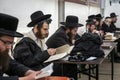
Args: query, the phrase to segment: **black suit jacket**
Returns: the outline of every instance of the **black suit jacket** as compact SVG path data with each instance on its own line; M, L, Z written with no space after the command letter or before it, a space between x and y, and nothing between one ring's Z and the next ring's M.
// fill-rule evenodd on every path
M24 38L15 46L14 51L14 57L19 63L23 64L28 67L34 70L39 70L46 66L47 65L42 63L50 57L50 56L47 51L48 50L42 51L41 48L30 38L26 37Z
M67 36L65 28L62 26L47 40L47 43L46 43L49 48L56 48L63 45L67 44L72 45L72 43L70 41L68 36ZM73 78L76 80L77 80L77 66L74 64L67 64L61 65L63 64L54 63L53 69L54 71L52 75L55 76L65 76Z
M69 38L66 33L65 29L62 25L52 36L48 39L46 43L49 49L50 48L56 48L63 45L67 44L72 45L72 44L69 39Z
M30 69L28 68L23 65L18 63L14 60L10 59L9 67L7 71L5 72L1 69L0 70L0 80L18 80L18 76L24 76L24 75L26 72L27 71ZM9 74L8 75L10 76L8 77L3 77L3 73Z
M115 27L114 29L112 25L108 26L105 22L102 24L102 30L105 32L103 33L108 32L114 33L113 32L115 31Z

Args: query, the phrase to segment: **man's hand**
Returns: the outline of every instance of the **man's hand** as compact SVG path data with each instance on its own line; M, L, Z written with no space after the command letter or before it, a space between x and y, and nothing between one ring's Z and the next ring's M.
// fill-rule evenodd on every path
M54 55L56 53L56 49L51 48L47 50L49 54L50 55Z
M30 74L28 71L28 74L24 77L20 77L19 80L35 80L35 76L41 73L40 71L35 71L37 72L33 71L30 71Z

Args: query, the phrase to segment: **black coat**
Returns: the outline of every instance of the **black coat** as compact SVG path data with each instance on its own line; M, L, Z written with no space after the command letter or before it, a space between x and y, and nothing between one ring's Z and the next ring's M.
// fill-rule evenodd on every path
M85 33L81 36L80 40L79 38L75 43L75 46L73 50L71 51L74 53L78 52L82 52L82 55L88 57L92 56L99 57L103 57L104 55L103 49L102 51L100 47L103 42L102 40L99 36L99 35L95 33L96 34L90 33Z
M111 26L113 25L108 26L105 22L102 24L102 30L105 32L103 33L108 32L109 32L113 33L115 30L116 29Z
M46 44L48 47L49 48L56 48L66 44L72 45L72 44L69 39L69 38L66 33L65 29L62 25L51 37L47 40Z
M30 69L28 68L23 65L18 63L14 60L10 59L10 62L8 70L5 72L1 69L0 70L0 80L18 80L18 76L24 76L24 75L26 72L27 71ZM3 73L5 73L9 75L9 77L3 77Z
M47 41L47 43L46 43L49 48L56 48L63 45L67 44L72 45L72 44L69 39L69 38L66 33L65 29L63 26L59 28ZM64 76L71 77L72 79L72 77L76 80L77 80L77 66L74 64L62 64L64 65L55 63L53 69L54 71L52 75L55 76Z
M39 70L43 68L44 66L45 68L45 64L43 64L44 61L48 59L50 55L48 54L47 50L43 51L41 49L31 38L26 37L24 38L17 44L16 45L14 49L14 57L19 63L23 64L28 67L34 70Z

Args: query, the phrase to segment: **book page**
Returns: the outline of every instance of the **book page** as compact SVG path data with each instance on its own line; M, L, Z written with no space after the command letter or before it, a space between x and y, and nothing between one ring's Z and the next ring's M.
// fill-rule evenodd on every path
M57 48L56 49L56 54L63 53L65 52L69 54L73 48L75 46L71 46L67 44L64 45Z
M56 49L56 54L51 56L45 61L44 60L44 64L45 62L49 62L63 58L69 54L70 54L70 53L72 50L74 46L70 46L67 44L62 46L61 46L57 48Z
M68 54L66 53L59 53L61 54L56 54L51 56L45 61L43 62L48 62L60 59L66 56Z
M67 44L64 45L57 48L56 49L56 54L63 53L68 51L70 46Z
M52 74L53 70L53 63L50 64L44 68L40 70L42 72L40 74L35 77L35 79L38 79L49 76Z

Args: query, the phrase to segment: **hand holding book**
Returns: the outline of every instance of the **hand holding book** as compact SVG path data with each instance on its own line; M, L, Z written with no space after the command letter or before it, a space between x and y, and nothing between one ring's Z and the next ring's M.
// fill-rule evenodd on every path
M40 70L42 72L40 74L36 75L35 79L38 79L46 77L51 75L53 71L53 63L50 64L46 67Z

